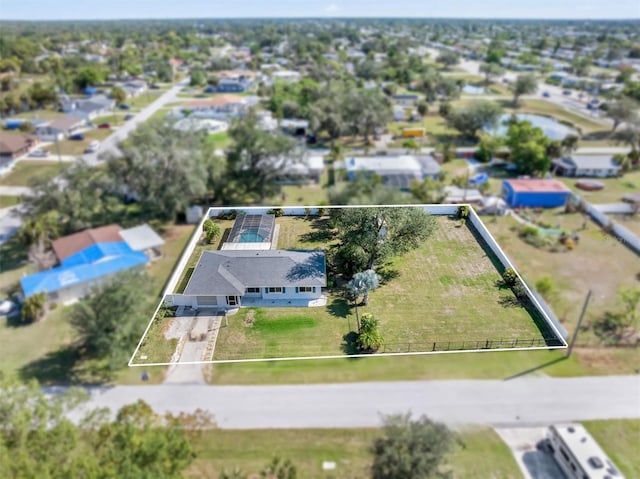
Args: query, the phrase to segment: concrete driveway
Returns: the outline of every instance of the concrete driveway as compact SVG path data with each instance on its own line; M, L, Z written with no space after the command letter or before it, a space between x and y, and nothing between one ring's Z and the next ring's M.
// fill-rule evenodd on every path
M494 430L510 448L525 478L526 479L565 479L566 477L555 461L552 455L539 448L539 444L544 440L547 429L546 427L528 427L506 428L499 427Z

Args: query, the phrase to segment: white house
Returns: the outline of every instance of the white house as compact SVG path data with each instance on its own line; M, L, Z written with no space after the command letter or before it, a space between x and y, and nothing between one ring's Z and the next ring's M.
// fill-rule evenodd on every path
M324 250L274 250L277 228L274 215L260 215L239 215L222 249L203 252L182 294L172 295L168 300L170 304L199 308L212 307L226 309L234 309L243 306L318 306L326 304L326 299L322 294L322 288L326 286L326 260Z
M412 180L421 181L427 178L437 179L441 170L440 166L434 158L430 156L417 157L412 155L397 156L354 157L347 159L344 163L344 167L350 180L354 180L359 175L375 174L381 178L384 185L395 187L402 189L409 189Z
M62 111L87 120L91 120L97 117L109 114L115 106L115 101L103 95L97 95L87 99L73 99L67 98L63 99L61 103Z
M557 173L564 176L581 177L615 177L619 175L621 168L611 156L607 156L573 155L575 156L562 158L554 161L553 163Z
M36 129L34 134L42 141L51 142L61 140L68 137L85 126L86 120L81 117L73 115L65 115L64 117L53 120L50 122L37 128Z

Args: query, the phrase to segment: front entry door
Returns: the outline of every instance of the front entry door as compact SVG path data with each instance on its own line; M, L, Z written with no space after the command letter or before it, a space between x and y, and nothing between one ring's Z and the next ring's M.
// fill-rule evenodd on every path
M238 297L236 296L229 296L228 295L227 300L228 305L232 306L236 306L238 303Z

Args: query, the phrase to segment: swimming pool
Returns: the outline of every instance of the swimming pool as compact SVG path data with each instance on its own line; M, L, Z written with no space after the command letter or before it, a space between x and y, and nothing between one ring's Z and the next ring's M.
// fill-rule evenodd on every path
M488 92L485 88L472 85L466 85L462 87L462 92L466 94L473 94L471 95L480 94L485 94Z
M519 121L528 121L534 126L542 129L545 135L552 140L561 140L570 135L574 135L578 136L578 132L571 128L560 123L556 119L533 114L517 114L516 116ZM500 118L499 125L494 129L487 129L487 132L495 135L502 136L506 134L508 127L505 123L508 121L511 116L510 114L505 114Z
M243 243L251 243L264 242L265 238L258 233L258 228L253 229L249 229L239 235L238 242Z

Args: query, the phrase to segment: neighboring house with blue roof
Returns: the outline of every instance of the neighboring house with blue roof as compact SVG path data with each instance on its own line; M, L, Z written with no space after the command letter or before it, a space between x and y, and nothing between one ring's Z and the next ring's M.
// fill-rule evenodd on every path
M141 266L160 257L163 240L146 224L123 230L119 225L114 224L97 228L84 230L51 242L53 251L60 262L59 266L21 278L21 284L24 297L27 298L41 292L47 294L47 302L68 303L88 295L92 289L105 279L123 271Z
M26 276L20 280L25 299L38 293L46 293L48 302L63 303L72 302L89 294L94 287L106 278L122 271L146 264L150 260L142 251L134 251L123 241L118 243L99 243L84 249L64 260L60 266Z

